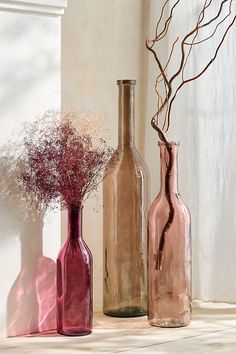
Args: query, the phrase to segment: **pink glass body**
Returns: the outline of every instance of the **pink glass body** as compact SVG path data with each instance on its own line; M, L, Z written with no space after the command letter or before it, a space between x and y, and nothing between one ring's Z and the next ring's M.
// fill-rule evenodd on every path
M70 206L68 209L68 237L58 256L57 263L57 329L58 333L66 335L77 336L90 334L92 330L92 256L88 247L82 237L82 209L75 206Z
M177 327L189 325L191 318L191 247L190 224L190 214L188 209L182 201L178 192L177 181L177 155L178 143L159 143L161 160L161 188L149 211L148 223L148 318L150 325L162 327Z

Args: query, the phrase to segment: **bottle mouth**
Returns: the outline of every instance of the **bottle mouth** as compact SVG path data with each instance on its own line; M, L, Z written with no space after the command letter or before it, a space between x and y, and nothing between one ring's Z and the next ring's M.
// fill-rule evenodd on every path
M68 211L69 209L74 210L82 210L84 206L83 205L83 204L78 205L74 204L69 204L67 207Z
M136 85L136 80L130 80L127 79L123 80L117 80L117 85Z
M180 146L180 142L178 141L171 141L166 143L162 141L158 141L158 146L164 146L162 145L167 146Z

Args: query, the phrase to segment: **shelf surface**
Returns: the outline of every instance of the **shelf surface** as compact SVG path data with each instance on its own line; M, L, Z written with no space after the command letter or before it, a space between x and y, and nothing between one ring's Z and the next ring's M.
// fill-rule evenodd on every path
M83 337L68 337L57 335L54 331L50 332L12 338L0 339L0 353L19 354L52 354L95 353L145 353L172 354L176 353L183 354L187 353L196 354L212 353L219 354L236 354L236 304L214 303L209 303L197 301L193 306L193 318L190 326L176 329L171 329L150 327L146 317L132 318L125 319L108 317L102 314L96 313L94 316L94 329L91 335Z

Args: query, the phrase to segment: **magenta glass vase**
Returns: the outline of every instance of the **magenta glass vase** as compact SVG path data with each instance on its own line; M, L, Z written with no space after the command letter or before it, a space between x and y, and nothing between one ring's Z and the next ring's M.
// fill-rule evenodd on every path
M82 236L82 207L79 207L71 205L68 209L68 237L58 256L57 263L57 330L59 334L74 336L83 336L91 333L92 329L92 255Z
M149 211L148 223L148 319L150 324L154 326L165 327L179 327L189 325L191 318L191 246L190 223L190 214L188 209L182 200L178 191L177 178L177 157L178 143L173 142L169 143L163 143L159 143L161 159L161 188Z

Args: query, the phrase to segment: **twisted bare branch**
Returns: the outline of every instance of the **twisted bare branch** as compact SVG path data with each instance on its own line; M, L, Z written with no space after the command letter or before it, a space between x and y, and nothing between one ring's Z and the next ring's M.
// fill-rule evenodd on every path
M179 37L173 43L165 65L163 65L157 54L158 53L157 49L154 49L154 45L162 40L168 34L173 16L174 10L181 1L177 0L171 8L169 15L163 25L163 29L159 32L159 29L163 20L165 10L170 0L166 0L163 5L161 11L155 30L155 38L146 42L146 47L152 54L157 64L160 73L156 76L155 89L157 96L157 109L151 121L152 126L163 139L167 141L165 134L170 129L171 113L172 107L177 95L184 85L199 78L210 66L214 61L229 31L235 23L235 16L227 27L220 41L212 58L197 75L187 79L185 77L185 71L191 55L193 47L208 41L216 34L223 22L232 15L232 2L235 0L222 0L220 3L216 14L204 23L206 13L211 7L213 0L205 0L197 18L196 22L191 31L185 34L179 45L180 51L181 51L180 60L177 70L169 78L167 75L167 67L173 62L174 58L173 54L177 44ZM209 26L216 22L213 32L205 38L201 40L196 40L203 29ZM161 129L159 126L159 118L162 114L164 112L164 122ZM226 5L228 5L228 13L220 20L221 15L223 12ZM181 82L174 91L173 85L180 79ZM162 83L164 90L162 94L160 91L160 84Z
M188 83L197 79L205 73L210 66L215 60L220 49L231 27L235 24L236 20L236 16L235 16L230 24L227 28L216 50L214 55L204 68L202 69L200 73L199 73L193 77L185 80L179 85L174 94L172 98L169 103L168 112L168 122L170 122L170 118L171 108L179 90L187 83Z
M194 47L213 38L220 26L232 13L232 0L221 0L217 14L206 22L204 22L206 11L209 10L212 4L212 0L205 0L194 25L191 31L185 34L180 44L181 56L177 71L168 78L166 70L173 59L173 53L179 38L179 36L173 44L165 66L163 65L157 54L157 50L154 50L154 45L162 40L168 33L173 16L174 9L181 0L176 1L171 9L170 14L164 24L163 30L158 34L158 31L162 21L165 9L170 0L164 2L155 32L155 38L150 41L146 41L146 47L152 54L157 64L160 74L156 77L155 88L157 96L157 110L151 120L151 124L158 134L160 140L169 146L165 133L170 129L171 113L172 107L177 95L184 85L192 81L196 80L205 73L215 60L222 45L229 31L236 22L236 16L234 15L233 19L227 27L217 46L213 56L199 73L187 79L184 78L185 70ZM169 160L165 177L166 189L166 197L169 207L169 215L161 233L160 240L157 251L156 268L158 270L162 269L163 254L165 246L165 242L166 236L173 221L175 214L169 189L170 173L172 163L171 158L170 146L167 150L169 155ZM210 26L214 21L216 24L214 30L209 37L197 41L197 38L203 28ZM226 16L221 20L220 19L225 4L229 4L229 10ZM164 112L164 122L162 128L159 127L159 117ZM164 86L164 97L162 97L159 88L161 82ZM173 85L178 79L180 82L174 90Z
M200 44L208 40L213 37L220 25L224 22L225 22L225 21L232 13L232 4L233 0L230 0L229 11L227 15L217 24L214 30L211 35L206 38L204 38L204 39L197 42L193 41L195 42L190 43L186 43L184 44L192 46Z

